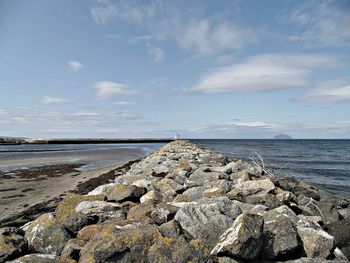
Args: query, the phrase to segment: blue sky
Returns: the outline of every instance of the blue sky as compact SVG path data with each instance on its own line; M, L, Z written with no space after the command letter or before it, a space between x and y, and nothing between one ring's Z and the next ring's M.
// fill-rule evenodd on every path
M172 137L176 131L186 138L270 138L279 133L286 133L296 138L350 138L350 4L349 0L329 1L268 0L236 1L164 1L62 0L58 1L40 0L35 1L1 0L0 8L0 135L20 136L46 138L51 137Z

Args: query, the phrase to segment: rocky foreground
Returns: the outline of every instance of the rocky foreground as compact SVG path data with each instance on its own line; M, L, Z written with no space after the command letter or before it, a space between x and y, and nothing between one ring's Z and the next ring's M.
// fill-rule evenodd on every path
M43 214L35 220L20 228L9 227L0 229L0 262L76 262L219 262L223 263L252 261L257 262L283 261L292 262L348 262L346 258L350 256L350 200L335 197L321 190L292 178L280 178L264 170L257 162L253 165L239 160L233 160L187 141L176 141L168 144L155 153L134 164L126 174L116 177L114 182L98 187L87 195L68 194L59 204L54 213Z

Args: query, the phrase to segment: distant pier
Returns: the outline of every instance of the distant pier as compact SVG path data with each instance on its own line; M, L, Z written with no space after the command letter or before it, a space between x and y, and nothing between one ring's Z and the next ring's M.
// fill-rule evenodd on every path
M35 140L36 139L30 140L28 140L24 143L29 144L99 144L120 143L167 143L175 140L172 138L56 138L58 139L52 138L54 139L44 139L46 140L41 139Z

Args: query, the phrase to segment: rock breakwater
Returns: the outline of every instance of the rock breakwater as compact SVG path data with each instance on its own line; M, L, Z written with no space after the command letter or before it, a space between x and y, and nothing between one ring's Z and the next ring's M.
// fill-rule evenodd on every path
M229 158L187 141L174 141L138 162L133 164L125 174L117 176L114 181L98 187L86 195L70 194L59 204L55 212L44 214L21 228L8 227L0 229L0 262L84 262L218 262L222 263L239 262L348 262L346 258L350 256L350 200L333 196L321 190L292 178L278 177L271 173L267 173L260 166Z

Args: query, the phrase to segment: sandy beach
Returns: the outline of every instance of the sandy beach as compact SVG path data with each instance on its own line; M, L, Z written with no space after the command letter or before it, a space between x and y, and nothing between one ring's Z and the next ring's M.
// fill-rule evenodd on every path
M0 183L0 222L4 221L7 218L16 217L29 208L41 203L46 203L54 202L55 199L59 199L63 197L69 192L74 191L78 185L88 181L93 178L96 178L120 167L124 164L123 163L119 163L111 167L95 169L90 171L79 172L77 169L81 166L78 164L65 164L51 165L25 170L18 170L13 173L13 175L3 178Z

